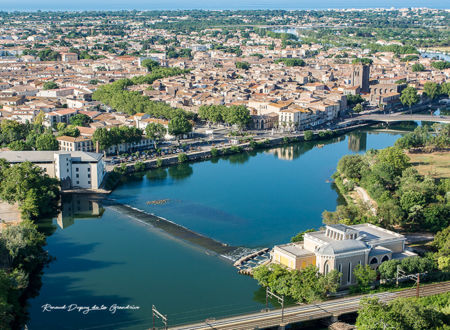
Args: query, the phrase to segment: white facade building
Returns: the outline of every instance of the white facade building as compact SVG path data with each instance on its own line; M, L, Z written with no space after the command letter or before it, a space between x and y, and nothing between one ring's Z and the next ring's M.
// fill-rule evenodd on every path
M106 173L106 168L103 161L103 154L97 153L77 151L72 152L64 151L5 151L0 153L0 159L4 159L13 164L21 163L28 161L40 167L51 177L55 177L61 181L61 189L96 189L100 188Z

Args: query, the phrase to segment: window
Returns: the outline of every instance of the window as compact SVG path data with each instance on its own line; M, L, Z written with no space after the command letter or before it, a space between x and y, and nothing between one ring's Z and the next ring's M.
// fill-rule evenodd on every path
M87 171L90 172L91 170L91 168L88 168Z
M79 174L76 174L76 178L79 178Z
M76 172L80 171L79 170L78 166L77 168L76 166Z
M389 259L389 258L387 255L383 257L381 261L382 262L388 261Z
M89 178L92 176L89 174L86 176Z
M349 263L348 268L348 272L347 276L348 274L347 282L350 283L351 283L351 277L352 269L352 265L350 261Z
M329 266L328 261L326 261L324 267L324 274L327 275L329 271Z
M88 181L89 186L91 183L91 181Z
M76 181L77 184L79 184L79 181Z
M378 259L375 257L373 257L370 262L370 264L377 264L378 263Z

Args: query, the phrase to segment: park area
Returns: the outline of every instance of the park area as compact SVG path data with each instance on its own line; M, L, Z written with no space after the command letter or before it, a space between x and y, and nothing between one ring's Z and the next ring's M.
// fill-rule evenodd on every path
M432 176L434 178L450 178L450 151L442 151L444 152L422 153L406 153L410 158L411 164L417 169L420 174Z

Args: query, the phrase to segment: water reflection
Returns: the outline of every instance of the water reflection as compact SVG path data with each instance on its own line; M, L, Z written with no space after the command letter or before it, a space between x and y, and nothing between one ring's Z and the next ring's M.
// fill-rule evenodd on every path
M344 135L335 138L310 142L301 142L275 148L265 151L267 153L272 154L278 159L291 161L298 158L315 147L321 148L325 145L337 143L346 139Z
M184 164L179 164L175 166L172 166L168 168L168 173L173 180L181 180L185 179L189 177L193 174L193 170L192 166L186 163L182 163Z
M155 181L164 180L166 179L168 175L167 170L166 168L158 168L147 172L146 174L146 178L151 181Z
M355 133L351 133L349 134L348 145L348 149L354 152L366 151L367 139L367 133L365 132L357 132Z
M75 219L95 219L100 218L104 211L101 205L98 201L94 200L86 195L73 194L69 195L64 195L61 202L61 209L57 217L57 222L58 226L62 229L66 228L75 223Z

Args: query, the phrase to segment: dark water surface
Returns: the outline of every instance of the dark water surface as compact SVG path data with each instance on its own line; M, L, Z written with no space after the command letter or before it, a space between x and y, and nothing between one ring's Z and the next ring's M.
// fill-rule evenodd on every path
M263 309L264 295L252 278L238 274L229 261L201 248L174 238L161 230L144 223L136 216L131 217L106 204L74 196L64 204L63 213L53 222L57 228L47 240L49 253L57 259L45 271L40 296L31 301L29 329L144 329L152 326L151 305L155 305L163 313L168 315L170 325ZM346 154L391 146L399 136L391 133L357 132L331 141L312 143L303 143L247 154L232 155L225 158L161 169L130 179L115 190L110 197L116 201L165 218L199 233L233 246L242 246L252 248L267 247L286 242L299 231L320 226L322 210L335 210L338 196L328 181L341 157ZM108 310L91 311L87 314L67 310L70 304L85 306L104 305L108 309L115 304L139 309L118 310L113 314ZM65 310L42 311L45 304L65 306ZM146 202L167 199L167 203L152 205Z

